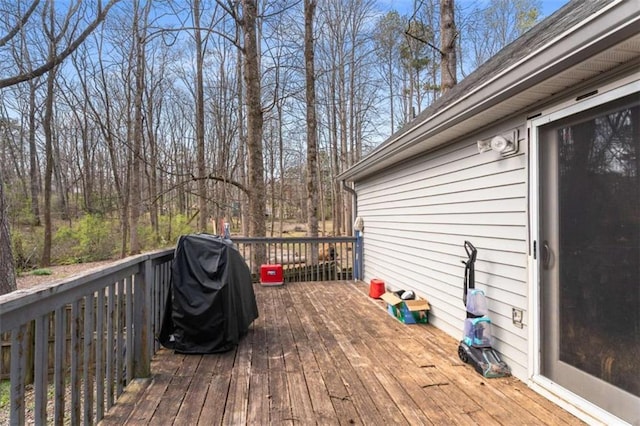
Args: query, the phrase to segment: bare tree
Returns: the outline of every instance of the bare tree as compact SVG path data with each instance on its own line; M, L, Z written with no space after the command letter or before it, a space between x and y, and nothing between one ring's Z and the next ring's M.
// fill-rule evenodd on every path
M196 59L195 82L195 131L197 151L197 166L198 174L201 178L206 176L205 151L205 134L204 99L203 66L204 54L204 46L202 38L202 31L200 26L201 8L199 0L193 0L192 10L194 30L195 50ZM206 232L209 216L208 209L207 188L206 179L198 179L199 214L198 229L201 232Z
M273 230L287 219L307 222L309 236L325 231L324 219L332 216L335 235L351 232L352 199L334 177L359 160L390 126L394 130L410 118L411 104L422 110L449 86L445 77L455 77L455 65L442 63L447 49L456 44L467 48L470 38L453 24L453 14L444 22L451 0L422 0L419 14L409 19L395 13L380 21L380 4L374 0L307 0L300 2L276 2L269 0L191 0L182 3L136 0L111 10L117 17L71 55L73 67L51 67L52 72L1 92L9 115L18 114L22 135L12 143L8 167L3 163L4 194L21 209L44 210L41 199L44 186L53 224L67 213L102 212L106 220L121 225L114 233L121 239L120 256L145 249L145 233L135 234L150 223L158 241L172 236L175 228L159 235L169 215L197 230L209 229L208 219L241 219L243 235L265 236L268 211ZM55 62L95 19L101 1L0 0L0 10L7 12L0 21L0 71L5 78L39 75L44 65ZM41 22L53 5L57 8L55 35L59 35L68 16L71 24L54 49L48 49ZM497 0L477 10L495 15ZM534 15L525 13L515 27L528 23ZM457 52L458 73L468 57ZM76 217L72 214L68 223L73 233ZM464 30L479 23L463 20ZM55 202L65 202L60 216ZM518 6L535 0L513 0ZM444 28L454 31L447 42ZM470 19L456 8L455 16ZM29 175L34 189L29 197ZM413 35L410 41L404 33L405 28Z
M246 91L247 109L247 133L249 204L249 236L262 237L266 236L265 215L265 189L262 139L263 135L263 112L261 98L261 83L258 52L258 44L256 28L257 10L257 2L253 0L242 0L243 17L240 21L244 37L244 79ZM265 249L261 246L254 254L254 266L265 262Z
M440 49L442 57L441 62L441 92L444 94L454 86L457 82L456 71L457 73L456 58L456 28L454 14L454 0L440 0L440 31L441 45Z
M34 79L46 73L61 63L82 44L87 37L102 23L111 8L121 0L109 0L103 8L102 1L98 0L96 4L95 16L93 20L85 27L83 31L73 37L60 52L53 56L48 55L41 64L33 69L21 72L6 78L0 79L0 88L7 87ZM30 19L32 19L34 10L38 7L39 1L34 0L31 5L16 21L11 29L5 34L0 37L0 49L10 42L20 32ZM71 19L83 2L80 0L75 0L68 3L68 13L67 18Z
M88 109L85 114L89 115L92 122L97 129L104 145L106 163L104 167L111 175L110 185L115 191L115 204L119 211L120 225L122 232L120 250L120 256L125 257L127 250L129 219L129 195L130 189L128 177L129 162L126 158L127 151L120 148L128 148L126 136L119 134L119 130L128 126L124 122L129 105L124 102L129 98L128 92L131 85L130 74L123 69L121 73L123 80L114 81L114 73L103 52L106 48L105 31L100 31L95 38L96 60L91 63L87 63L88 52L81 52L82 58L73 58L72 62L77 71L84 98ZM123 56L130 55L133 47L124 43L117 39L114 43L121 47ZM122 58L123 64L117 64L129 68L130 57ZM85 72L90 66L89 73ZM116 61L112 56L111 60Z
M0 88L4 88L34 79L48 72L61 63L67 57L76 50L91 33L106 17L109 11L120 0L110 0L103 8L102 1L97 1L94 19L79 33L71 32L70 40L61 51L49 48L47 55L40 64L26 70L20 64L17 66L18 72L0 80ZM0 247L2 247L2 260L0 260L0 269L2 269L0 281L0 293L8 292L15 289L15 271L12 259L10 238L5 207L3 186L0 178ZM15 20L13 24L6 33L0 36L0 54L5 61L8 56L2 50L14 41L18 35L32 18L40 3L38 0L34 0L28 8L19 16ZM56 38L60 41L81 5L80 1L68 3L68 11L62 24L56 27L59 31L58 36L53 35L56 30L52 26L50 30L49 39ZM76 15L77 22L70 27L77 29L80 22ZM46 17L46 11L41 15ZM53 8L53 2L51 2L51 8Z
M242 45L236 40L236 45L242 54L242 74L244 82L244 97L246 104L246 142L248 170L247 183L249 219L249 226L248 233L252 236L262 237L266 235L266 225L265 221L266 209L266 200L264 176L263 137L264 114L262 101L259 36L258 27L258 2L254 0L242 0L235 6L240 6L241 14L237 8L233 8L221 0L217 0L217 4L225 10L228 15L232 17L242 33ZM254 265L264 261L265 252L260 248L255 254Z
M45 166L44 189L44 237L43 250L40 262L42 266L49 266L51 261L52 222L51 217L51 188L53 169L53 134L54 130L53 119L54 88L55 86L55 67L53 67L47 76L47 92L45 102L44 126L45 140ZM42 21L45 26L44 31L47 35L48 41L48 61L55 57L58 43L63 36L69 24L69 20L63 23L60 32L56 34L56 24L54 2L48 4L49 10L45 12L48 16L48 24L45 24L46 19Z
M333 234L340 235L350 232L352 211L351 196L344 193L340 183L333 178L358 160L364 137L363 126L374 113L368 98L370 94L376 92L372 87L377 85L377 79L371 74L375 71L372 39L367 31L374 16L374 2L367 0L348 2L337 0L328 0L318 4L318 12L319 20L322 24L316 51L319 65L318 80L319 103L324 109L320 123L325 127L323 135L327 142L331 161L330 174L332 178L331 192L331 200L333 219Z
M463 76L467 74L482 64L506 45L514 40L534 25L540 17L541 4L539 0L496 0L486 3L479 3L468 9L459 10L465 13L460 22L458 35L460 39L458 42L461 47L460 70Z
M33 225L41 226L40 199L41 190L40 181L40 169L38 159L38 151L36 143L36 136L39 130L37 119L38 108L37 101L37 93L43 81L39 78L28 80L27 85L14 86L14 91L20 92L16 94L18 99L24 98L28 99L25 116L27 121L27 126L29 149L29 162L31 217ZM35 0L23 17L20 24L9 30L2 43L6 44L6 48L11 50L13 60L16 64L17 73L29 73L33 68L31 51L34 43L39 41L40 31L28 31L23 26L36 8L39 2ZM29 91L26 96L19 93ZM13 43L7 44L10 39L13 39ZM32 33L36 33L35 37Z
M434 64L430 53L430 49L438 50L433 43L436 35L434 29L426 18L430 15L430 10L420 12L416 10L413 15L407 22L407 27L405 30L405 39L401 47L401 60L402 66L407 76L407 80L408 84L404 91L406 109L405 116L408 122L415 117L416 113L420 113L425 106L426 90L425 78L424 73Z
M8 208L5 202L3 179L2 173L0 173L0 295L8 293L16 289L16 282L15 269L13 261L11 242L9 231Z
M402 41L402 33L404 25L400 16L397 11L392 11L381 17L377 22L373 34L376 50L376 56L380 59L379 66L381 78L387 86L388 94L390 126L391 134L396 130L396 111L395 107L399 74L397 71L399 60L399 51Z
M145 86L146 58L147 24L152 1L147 1L142 8L137 0L134 6L133 32L135 51L135 75L133 139L132 158L131 195L130 218L130 254L136 254L140 252L140 246L138 226L141 213L142 189L141 184L142 150L144 134L143 127L143 102Z
M306 86L306 100L307 148L307 236L318 237L318 176L317 129L316 106L315 75L314 56L314 39L313 26L316 4L316 0L305 0L304 5L304 28L305 26L304 46Z
M36 100L37 80L31 80L28 82L29 90L29 111L28 115L29 127L28 133L29 147L30 177L31 212L33 216L33 223L37 226L41 226L39 202L40 188L38 176L40 175L37 157L36 136L37 129L36 118Z
M147 145L143 157L147 159L144 164L147 183L149 190L148 194L151 226L154 232L154 241L159 244L162 240L160 229L160 211L164 201L163 186L169 175L163 165L163 144L166 140L162 127L165 120L165 105L170 98L167 94L171 86L167 77L167 68L169 61L169 49L165 46L160 46L149 54L150 58L147 62L147 72L145 88L145 126L147 138Z

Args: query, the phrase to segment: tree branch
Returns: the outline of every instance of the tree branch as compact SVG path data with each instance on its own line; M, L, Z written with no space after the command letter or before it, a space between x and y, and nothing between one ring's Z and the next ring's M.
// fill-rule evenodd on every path
M61 63L83 43L84 41L106 17L108 12L119 0L110 0L103 10L99 10L95 20L70 44L61 53L34 70L23 73L15 76L0 80L0 88L3 88L15 85L41 76L49 71L53 68Z
M20 30L26 23L29 19L31 15L37 7L40 1L41 0L35 0L22 18L7 34L7 35L0 39L0 47L2 47L17 34Z
M437 47L428 41L423 39L422 38L415 35L411 34L409 28L407 28L404 33L409 37L413 38L413 39L423 43L435 50L442 56L446 54L443 52Z
M417 14L419 10L423 5L423 1L420 1L420 3L414 6L414 10L412 15L407 22L407 28L404 33L409 37L414 39L425 44L438 52L442 56L446 54L439 48L428 41L423 39L422 38L410 33L411 23L414 19L418 22L416 18Z
M219 176L212 175L214 174L209 174L208 176L202 177L197 177L191 174L191 179L194 181L205 180L207 179L230 184L236 187L248 195L249 191L242 183L223 177Z

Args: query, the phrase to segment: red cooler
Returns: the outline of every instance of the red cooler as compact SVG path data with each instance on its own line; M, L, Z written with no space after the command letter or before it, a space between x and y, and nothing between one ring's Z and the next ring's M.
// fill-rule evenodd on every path
M284 284L283 273L283 269L281 264L269 264L265 265L261 265L261 284L264 286L275 286Z
M369 297L373 298L378 299L381 295L385 293L385 285L384 281L380 279L375 278L370 281Z

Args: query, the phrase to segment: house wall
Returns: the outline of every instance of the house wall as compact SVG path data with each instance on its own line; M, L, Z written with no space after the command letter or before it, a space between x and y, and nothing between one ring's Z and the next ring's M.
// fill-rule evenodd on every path
M430 322L457 339L461 338L466 309L462 303L465 251L463 245L467 239L478 249L476 265L476 288L484 290L487 296L496 348L510 366L514 375L522 379L527 377L528 327L518 328L512 322L512 308L521 309L527 319L528 261L527 161L526 153L527 143L523 140L518 154L505 158L493 151L479 153L475 142L520 127L522 136L526 118L521 117L395 167L357 184L358 215L364 219L364 277L367 282L373 278L382 278L389 289L413 289L417 294L427 298L431 305Z

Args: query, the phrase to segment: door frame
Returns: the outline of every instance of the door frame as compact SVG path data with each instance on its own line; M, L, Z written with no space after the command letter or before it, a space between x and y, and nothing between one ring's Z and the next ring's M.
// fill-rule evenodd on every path
M534 117L527 120L527 132L529 136L529 217L530 229L529 248L528 325L528 365L528 383L532 388L571 413L588 422L601 422L605 424L624 423L622 420L580 396L554 382L541 374L542 366L542 349L541 294L542 266L540 257L541 224L539 188L542 181L540 173L539 127L636 92L640 92L640 73L636 73L612 83L588 90L583 93L594 93L590 96L585 98L578 97L542 110Z

